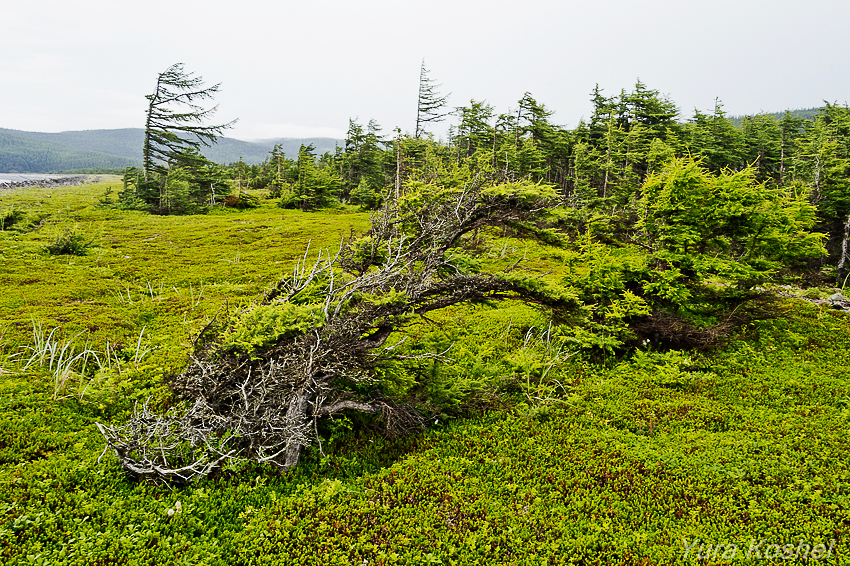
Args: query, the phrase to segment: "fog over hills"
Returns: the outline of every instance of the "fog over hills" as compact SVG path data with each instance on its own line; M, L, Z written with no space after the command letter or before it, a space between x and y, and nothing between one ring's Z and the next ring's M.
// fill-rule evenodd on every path
M141 164L144 130L140 128L70 131L56 133L32 132L0 128L0 172L15 173L39 173L99 168L115 169ZM280 144L285 154L291 157L296 156L301 144L314 144L317 155L334 151L337 145L343 145L343 141L330 138L283 138L260 140L250 142L222 136L215 146L201 148L201 152L212 161L225 164L238 161L241 157L246 163L253 164L263 162L275 145Z

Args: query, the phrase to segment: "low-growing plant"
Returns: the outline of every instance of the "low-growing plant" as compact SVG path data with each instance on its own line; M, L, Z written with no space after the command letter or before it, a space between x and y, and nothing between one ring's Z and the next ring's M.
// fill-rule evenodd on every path
M524 404L532 410L539 411L545 407L559 403L568 392L563 382L556 377L554 370L565 363L576 352L570 351L569 346L576 347L564 337L553 333L553 328L551 324L545 329L528 328L521 347L509 355L509 361L517 374L519 384L525 397Z
M286 209L295 209L301 207L301 200L293 189L287 186L282 188L277 192L279 199L277 203L278 207Z
M135 366L141 363L145 356L154 349L143 345L143 337L146 327L143 327L139 334L132 356L131 361Z
M146 293L153 299L158 298L162 298L163 294L164 283L162 282L159 283L158 287L154 287L151 282L147 280L145 285Z
M320 326L325 318L321 305L312 304L300 305L289 303L273 303L266 305L260 305L244 313L222 338L222 349L228 352L235 352L250 354L259 349L266 348L281 340L305 333L311 328Z
M803 291L802 295L806 298L816 300L822 300L827 298L833 293L816 287L811 287Z
M122 363L132 364L133 368L139 368L143 360L154 348L148 345L144 339L145 328L144 326L132 345L121 348L108 341L102 352L90 348L87 342L81 348L75 341L86 332L80 332L68 339L63 339L60 327L54 327L48 331L43 326L42 321L32 318L32 345L25 346L22 351L0 357L8 365L15 361L23 372L36 367L45 369L50 375L54 400L68 397L69 387L76 382L76 397L82 400L95 381L109 375L122 375ZM0 334L0 355L2 351L2 336ZM0 367L0 374L10 372Z
M25 215L24 211L18 208L13 207L13 208L0 214L0 231L8 230L23 219Z
M98 200L98 206L102 208L113 208L117 206L119 201L116 201L113 197L113 190L111 186L107 187L103 194Z
M240 194L231 194L225 197L221 201L222 206L229 208L240 210L244 210L253 208L257 208L260 204L259 198L253 195L246 193Z
M0 329L0 375L11 373L11 370L7 369L14 363L16 358L20 357L20 352L13 353L9 353L7 349L6 336L8 330L5 326Z
M64 231L57 235L53 242L49 244L45 247L46 251L52 255L71 255L82 256L87 254L87 250L94 244L94 238L90 239L78 229L74 228L66 228Z

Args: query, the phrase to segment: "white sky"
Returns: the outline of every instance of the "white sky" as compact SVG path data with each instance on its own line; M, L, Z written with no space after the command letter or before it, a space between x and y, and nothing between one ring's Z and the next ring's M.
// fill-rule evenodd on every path
M468 104L470 98L489 101L499 113L509 110L527 91L554 112L553 122L571 127L590 114L590 93L597 82L607 96L633 87L637 78L674 100L686 119L697 109L711 111L718 96L730 115L818 106L825 100L844 104L850 97L850 3L846 0L434 0L413 2L382 0L147 0L139 3L122 0L7 0L0 7L0 127L51 132L70 130L143 127L145 104L157 74L178 61L211 83L222 82L217 121L240 120L226 136L244 139L317 136L344 137L349 118L376 119L388 135L396 125L409 133L414 127L420 61L424 60L452 107Z

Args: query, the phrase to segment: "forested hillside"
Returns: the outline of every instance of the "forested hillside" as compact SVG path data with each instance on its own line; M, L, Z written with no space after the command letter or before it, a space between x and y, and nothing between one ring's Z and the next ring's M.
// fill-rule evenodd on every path
M18 130L0 129L1 133L58 145L80 151L90 151L141 161L141 153L140 149L144 134L144 130L140 128L126 128L122 129L69 131L54 133L20 131Z
M40 173L84 169L118 169L138 164L137 159L81 149L24 135L12 130L0 130L0 171L8 173Z
M278 138L248 142L222 136L214 146L202 148L201 152L206 158L214 162L224 164L237 162L241 158L246 164L256 164L261 163L267 159L269 154L276 145L280 145L282 151L290 155L296 155L301 145L313 145L320 154L327 152L333 153L338 145L342 145L343 141L331 138Z
M810 108L789 110L784 112L762 112L758 115L768 116L776 120L782 120L788 113L793 118L797 118L805 120L814 120L817 115L822 111L824 107L817 107L815 108ZM740 127L747 116L743 115L730 115L729 119L735 126Z

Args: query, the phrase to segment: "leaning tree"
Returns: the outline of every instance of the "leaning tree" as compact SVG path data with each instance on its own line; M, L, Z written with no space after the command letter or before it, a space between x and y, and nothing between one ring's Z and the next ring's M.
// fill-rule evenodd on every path
M398 340L387 340L397 331L436 310L459 304L514 298L548 308L556 315L568 315L579 307L573 294L515 266L499 272L471 271L453 250L467 233L489 225L508 225L528 230L556 197L551 189L526 182L496 185L477 178L458 187L448 188L431 184L412 184L399 200L392 199L372 218L372 227L364 236L348 238L334 253L321 251L310 261L307 252L289 277L281 280L249 309L233 317L213 339L203 341L173 385L184 402L163 415L140 406L126 425L97 425L125 469L137 475L157 476L180 482L207 475L229 461L248 459L286 469L297 465L303 450L318 438L318 421L345 410L373 414L391 436L422 427L426 417L409 399L390 397L375 369L390 360L407 359Z
M236 120L220 125L208 123L218 106L206 108L199 103L215 98L221 83L206 87L203 78L184 70L183 63L177 63L158 75L154 92L146 96L148 103L142 152L142 192L138 195L148 206L157 206L162 213L167 199L167 174L171 166L183 167L191 171L200 167L210 170L215 166L199 154L200 147L214 145L222 132L232 126ZM215 190L210 184L209 191Z
M158 75L154 92L145 96L149 103L146 115L145 132L143 146L143 173L146 179L150 173L161 171L163 167L190 149L199 149L202 144L208 146L215 143L224 130L232 126L236 120L220 125L212 125L204 123L217 111L217 105L210 108L204 108L198 104L199 101L212 99L220 88L220 83L205 87L203 78L185 71L183 63L177 63Z

